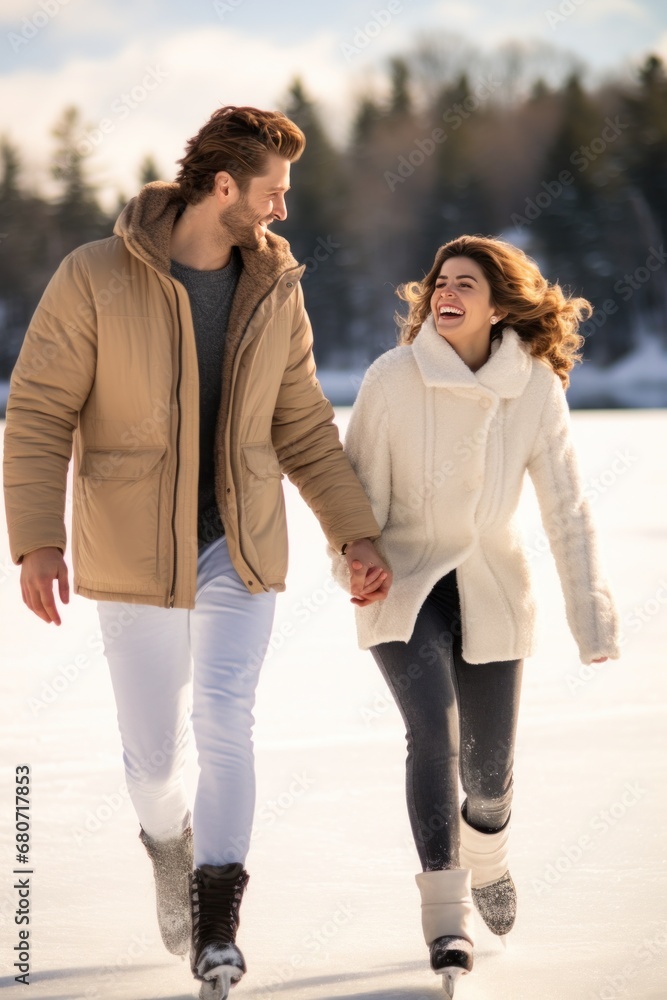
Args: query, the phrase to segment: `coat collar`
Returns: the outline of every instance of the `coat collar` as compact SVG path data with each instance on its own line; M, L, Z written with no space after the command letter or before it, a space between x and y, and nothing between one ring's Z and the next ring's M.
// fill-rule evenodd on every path
M501 340L492 341L491 356L483 366L475 372L470 369L446 340L438 334L431 312L412 343L413 354L425 385L431 387L478 389L482 387L489 389L502 398L512 398L520 395L528 382L532 366L531 356L513 327L505 327Z
M165 275L170 276L170 250L172 229L183 204L178 184L156 181L147 184L124 208L115 224L114 233L123 240L130 251L155 270ZM255 251L239 247L243 265L232 303L225 346L223 377L229 378L236 349L259 302L268 294L287 271L293 272L293 287L306 269L295 260L286 239L269 232L262 246Z
M178 184L156 181L145 185L136 196L129 201L120 214L114 227L114 233L123 239L129 250L150 266L166 275L170 274L170 248L172 231L177 217L184 206ZM256 250L240 248L244 268L252 273L253 281L261 277L271 285L284 271L300 266L291 253L288 242L283 238L269 231L262 246Z

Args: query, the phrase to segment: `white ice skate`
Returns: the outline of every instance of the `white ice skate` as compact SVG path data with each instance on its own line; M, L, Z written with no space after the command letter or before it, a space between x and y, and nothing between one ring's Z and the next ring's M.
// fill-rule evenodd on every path
M442 984L446 995L452 998L459 978L473 969L473 904L470 884L471 870L450 869L417 874L416 879L422 897L422 924L425 940L429 948L431 969L442 978Z

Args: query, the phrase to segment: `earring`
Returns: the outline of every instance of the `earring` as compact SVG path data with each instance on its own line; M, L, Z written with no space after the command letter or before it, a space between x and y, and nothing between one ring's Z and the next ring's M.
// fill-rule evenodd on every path
M494 316L492 316L490 322L492 323L490 324L495 324L498 322L498 318Z

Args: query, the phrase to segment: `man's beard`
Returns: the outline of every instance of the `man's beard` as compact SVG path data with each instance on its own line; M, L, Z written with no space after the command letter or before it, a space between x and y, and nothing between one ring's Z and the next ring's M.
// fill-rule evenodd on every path
M250 250L256 250L265 243L265 235L258 236L255 227L262 219L255 216L244 198L241 198L237 204L230 207L225 211L219 214L219 219L221 226L226 232L226 237L232 237L232 244Z

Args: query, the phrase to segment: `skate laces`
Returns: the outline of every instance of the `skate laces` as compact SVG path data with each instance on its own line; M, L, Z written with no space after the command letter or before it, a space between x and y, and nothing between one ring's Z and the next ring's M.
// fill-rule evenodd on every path
M244 891L250 877L241 863L222 866L203 865L192 873L193 934L198 955L206 944L234 943L239 924L239 910Z

